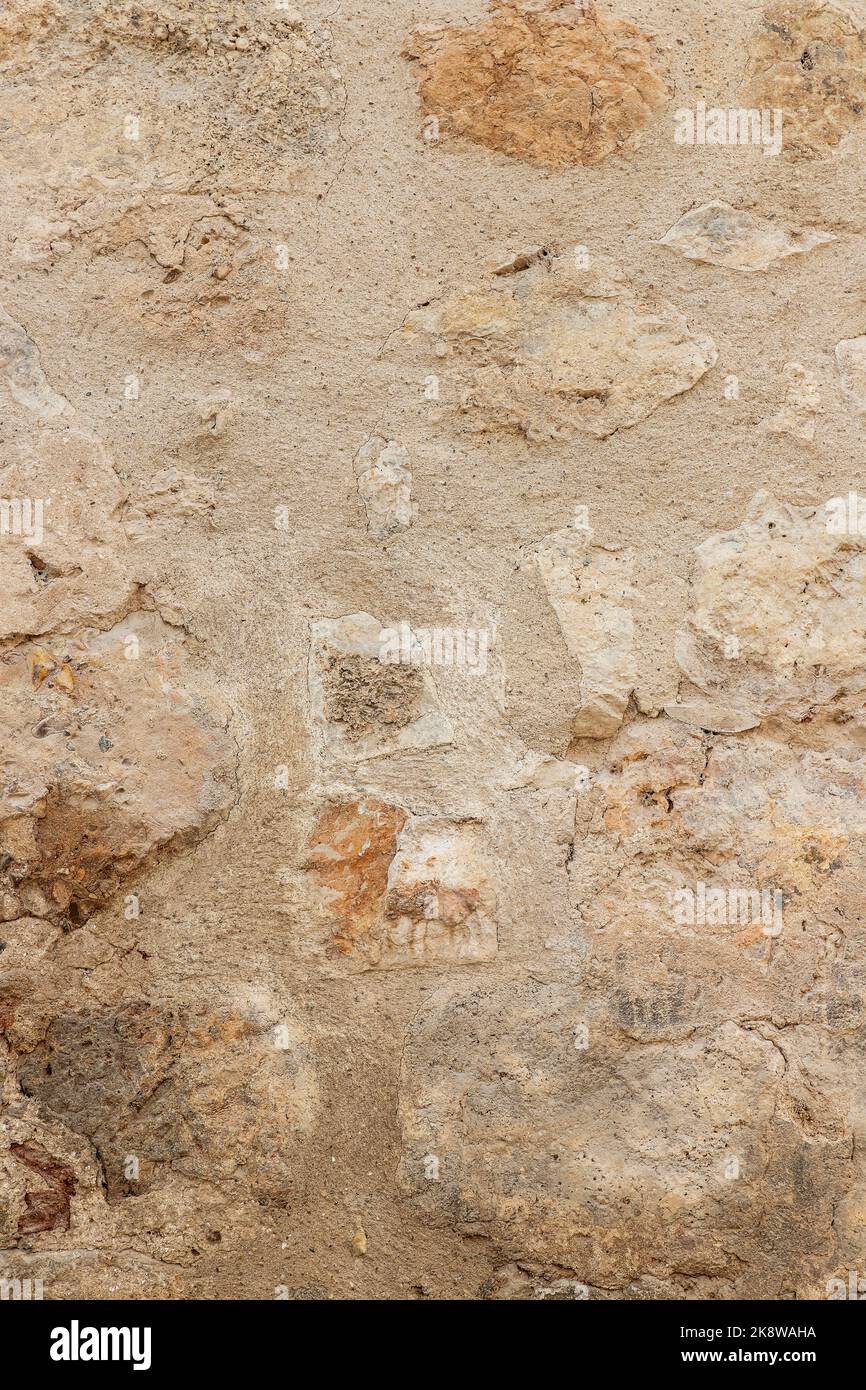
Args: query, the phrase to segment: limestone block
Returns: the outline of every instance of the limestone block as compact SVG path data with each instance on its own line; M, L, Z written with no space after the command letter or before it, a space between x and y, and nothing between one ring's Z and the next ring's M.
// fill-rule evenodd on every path
M781 110L783 114L783 149L811 154L836 145L860 123L866 92L864 61L866 54L866 29L852 9L823 0L780 0L764 10L755 29L749 51L747 105Z
M601 439L640 422L670 399L691 389L718 360L712 339L692 333L684 317L674 307L632 288L616 265L605 256L592 256L586 268L564 253L530 265L526 270L498 279L488 288L466 288L441 302L409 314L405 326L410 341L419 334L433 343L437 354L453 376L456 403L473 431L517 431L532 442L569 439L582 432Z
M719 200L714 200L682 215L658 243L690 259L747 273L763 271L779 260L795 255L805 254L816 247L836 240L834 235L813 228L791 231L774 221L731 206Z
M792 507L763 492L756 495L744 522L734 531L712 536L697 549L690 616L676 639L676 659L688 679L705 693L760 715L779 713L798 720L829 710L843 711L855 707L864 688L866 648L862 622L865 596L864 537L831 529L825 509Z
M389 441L379 436L373 436L365 442L355 459L355 469L358 482L358 491L366 511L368 532L376 539L383 539L410 526L417 515L417 505L411 499L412 481L408 450L395 441Z
M615 153L628 153L638 147L642 130L667 101L668 87L649 35L627 20L609 18L593 4L577 7L558 0L494 0L489 17L469 25L426 23L415 29L406 40L403 54L417 65L419 91L424 111L438 120L443 134L461 137L501 153L533 160L553 169L572 164L592 165Z
M334 802L320 815L310 840L305 865L316 879L319 910L329 930L328 952L341 954L354 969L393 969L417 966L467 965L494 959L497 950L496 897L482 827L471 821L455 822L443 818L411 816L399 807L370 799L360 802Z
M370 614L358 613L335 619L323 618L312 622L309 679L311 708L322 758L350 763L450 743L452 736L451 724L442 709L429 668L384 660L387 629Z

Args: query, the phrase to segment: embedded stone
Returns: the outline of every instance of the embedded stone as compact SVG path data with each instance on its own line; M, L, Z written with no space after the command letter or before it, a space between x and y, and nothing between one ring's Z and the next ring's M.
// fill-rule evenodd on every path
M690 259L747 273L762 272L778 260L808 252L818 246L837 240L834 235L817 229L789 230L775 222L734 207L719 200L714 200L683 215L658 243Z
M747 711L707 701L687 701L666 704L663 709L670 718L695 728L721 733L739 733L760 726L760 718Z
M774 713L798 720L823 714L840 716L858 707L866 682L866 639L861 618L866 601L865 536L833 525L825 510L780 503L767 492L757 493L740 528L711 537L697 548L690 614L676 638L676 660L688 680L707 695L746 708L763 717Z
M135 614L105 632L86 630L52 642L35 667L26 643L7 650L0 661L0 718L8 736L0 766L0 891L7 893L15 915L31 915L77 928L116 894L124 878L152 861L164 848L194 844L216 828L234 802L236 752L218 698L191 681L182 641L154 614ZM56 678L65 668L74 673L71 690Z
M442 392L442 402L461 413L472 431L512 430L533 441L564 440L582 432L603 439L648 417L666 401L691 389L716 362L718 354L711 338L693 334L677 309L631 288L619 268L605 256L592 256L587 266L564 254L530 264L525 270L496 278L490 288L466 290L408 315L405 326L408 338L431 342L443 366L449 369L448 393Z
M769 1297L785 1277L807 1281L814 1263L833 1257L827 1223L848 1182L844 1123L811 1149L792 1105L798 1084L787 1077L783 1053L758 1031L729 1022L639 1048L630 1044L582 988L531 981L445 987L421 1004L403 1056L399 1110L404 1143L399 1175L404 1190L432 1224L493 1240L504 1259L556 1265L559 1278L619 1289L651 1269L676 1269L724 1287L735 1252L739 1286ZM780 1182L789 1197L783 1214L777 1201ZM430 1181L430 1156L436 1159L436 1181Z
M330 927L329 954L337 953L358 969L385 969L442 964L471 964L491 960L497 952L496 898L478 824L411 816L399 807L372 799L331 804L319 817L308 846L304 866L316 876L319 910Z
M410 526L417 515L417 504L411 500L412 479L408 451L395 441L388 441L379 436L373 436L365 442L355 458L355 469L358 482L358 492L366 511L368 532L376 539L383 539Z
M357 613L334 619L325 618L311 622L311 648L309 674L311 709L322 757L353 762L416 749L431 748L451 742L452 728L443 711L429 670L415 664L389 660L388 629L367 613Z
M305 1035L297 1023L274 1012L208 1010L204 1008L164 1009L135 1000L117 1009L91 1008L60 1015L50 1022L43 1042L20 1058L18 1073L22 1091L36 1101L42 1113L92 1142L99 1152L109 1201L140 1195L165 1185L201 1181L245 1186L262 1199L280 1198L297 1186L293 1156L304 1136L312 1131L318 1107L318 1088ZM128 1156L138 1161L131 1169Z
M787 363L783 369L784 395L783 404L777 413L763 422L763 429L769 433L786 435L800 443L810 444L814 439L817 421L822 411L821 395L817 378L813 373L798 363Z
M860 416L866 415L866 335L853 339L843 340L836 345L835 352L836 363L841 377L843 388L849 407L853 414Z
M553 169L574 165L593 165L610 156L634 151L648 122L665 105L669 90L650 36L628 20L609 18L592 4L577 6L554 0L493 0L490 17L468 24L424 23L411 32L402 53L416 65L419 92L424 112L439 121L439 132L451 138L460 137L506 155L528 159Z
M579 662L581 671L579 705L572 724L573 738L609 738L620 727L635 682L634 625L631 611L633 564L633 552L609 550L591 545L589 532L572 527L546 537L535 549L535 559L570 655Z
M779 0L764 11L754 32L749 49L747 105L783 111L783 149L812 154L836 145L860 123L866 99L866 28L851 9L822 0Z

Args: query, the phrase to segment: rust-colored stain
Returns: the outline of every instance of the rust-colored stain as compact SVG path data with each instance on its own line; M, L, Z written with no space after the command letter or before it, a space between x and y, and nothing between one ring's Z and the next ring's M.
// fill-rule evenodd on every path
M24 1194L26 1209L17 1222L19 1234L33 1234L54 1230L65 1230L69 1228L71 1198L76 1189L76 1180L73 1170L65 1163L49 1154L35 1144L11 1144L10 1151L18 1161L39 1175L48 1186Z
M207 1049L219 1043L231 1043L245 1040L256 1032L254 1026L249 1020L232 1013L225 1017L212 1017L199 1027L189 1030L189 1042L192 1047L199 1049Z
M136 860L135 841L144 838L144 831L133 822L126 822L111 808L89 809L85 812L64 798L56 789L45 801L44 811L35 824L36 841L39 852L38 860L33 866L31 875L72 929L80 927L94 911L111 897L123 872L133 867Z
M75 687L75 677L69 662L60 662L43 647L37 646L33 650L30 658L31 678L34 686L39 687L47 680L50 686L63 690L66 694L71 694Z
M389 867L395 855L398 837L406 822L406 813L399 808L376 800L365 800L333 804L322 814L310 839L305 866L315 873L324 892L329 910L340 924L332 939L333 946L344 954L352 953L356 940L367 935L381 915Z

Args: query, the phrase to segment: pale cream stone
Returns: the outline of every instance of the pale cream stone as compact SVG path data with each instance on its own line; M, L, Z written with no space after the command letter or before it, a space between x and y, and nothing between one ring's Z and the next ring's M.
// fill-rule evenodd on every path
M73 414L68 402L51 389L43 371L38 350L25 330L0 306L0 376L14 400L41 419L52 419Z
M721 733L739 733L758 726L761 722L759 718L748 711L708 701L686 701L666 704L663 709L670 718L694 728Z
M380 436L373 436L365 442L355 459L355 469L358 482L358 491L366 511L368 532L376 539L383 539L410 526L417 515L417 505L411 498L412 480L408 450L396 441L389 441Z
M817 421L822 411L822 399L817 376L799 363L793 362L785 365L782 374L784 385L784 401L777 413L763 422L763 429L769 433L786 435L800 443L810 444L814 439Z
M382 660L389 650L388 629L368 613L357 613L334 619L323 618L312 622L309 673L311 716L317 733L320 756L328 761L354 762L449 744L453 735L452 725L442 710L430 668Z
M857 338L840 341L835 347L835 357L845 394L850 410L857 416L866 415L866 335Z
M866 684L866 634L862 618L866 607L866 536L831 529L827 510L792 506L763 491L755 496L743 523L733 531L712 536L697 549L690 616L676 637L676 659L689 681L710 696L741 706L761 716L776 713L799 719L824 711L854 709Z
M630 551L614 551L592 546L589 532L569 527L544 539L535 549L535 560L570 654L581 664L579 703L572 727L573 737L606 738L620 727L635 681L634 623L632 614L634 557Z
M790 231L778 223L737 208L719 200L714 200L683 215L670 229L659 243L687 258L748 273L763 271L778 260L808 252L816 247L837 240L833 234L810 228L799 231Z
M494 890L488 868L484 865L479 828L471 823L459 824L411 819L399 836L396 855L389 868L385 908L386 922L381 944L380 964L385 968L401 965L422 965L441 962L463 965L493 960L497 951Z
M512 430L535 442L568 439L581 432L603 439L648 417L666 401L692 388L716 362L718 353L710 337L693 334L679 311L631 287L618 266L606 256L592 254L586 267L578 256L562 253L502 278L492 289L464 289L434 306L409 313L405 326L409 336L424 335L453 370L452 395L473 431Z

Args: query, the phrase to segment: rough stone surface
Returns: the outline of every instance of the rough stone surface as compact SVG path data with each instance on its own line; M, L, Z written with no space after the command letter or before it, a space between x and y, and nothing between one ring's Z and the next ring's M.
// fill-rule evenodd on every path
M798 1103L802 1080L788 1076L784 1052L757 1030L730 1022L633 1048L605 1012L569 987L510 981L506 986L468 991L448 988L432 998L416 1020L403 1068L401 1111L405 1146L400 1180L432 1220L452 1223L467 1234L492 1236L507 1256L580 1271L584 1285L629 1295L645 1280L684 1280L690 1288L730 1288L732 1255L743 1262L742 1283L756 1296L773 1297L818 1269L832 1249L832 1209L845 1187L851 1140L829 1094L821 1132L821 1160L802 1167L813 1136ZM797 1268L779 1270L772 1246L785 1236L801 1252ZM725 1165L738 1154L743 1180L726 1181ZM583 1051L574 1046L588 1016L591 1045ZM427 1154L439 1159L437 1181L424 1177ZM672 1143L653 1142L646 1136L659 1130L682 1137ZM780 1211L777 1194L780 1183L792 1196ZM599 1110L612 1119L599 1127ZM765 1161L772 1134L772 1159Z
M712 536L698 548L691 609L687 626L677 634L676 653L680 668L692 683L707 694L728 699L762 715L783 714L796 721L817 716L843 718L860 709L865 682L866 638L861 619L866 603L866 537L830 530L826 511L780 504L767 492L754 497L747 518L737 530Z
M0 801L0 879L4 920L27 914L78 926L114 895L120 882L165 846L189 844L213 830L233 805L236 752L216 707L212 710L186 686L182 650L175 633L154 614L136 614L105 632L88 630L69 638L52 639L52 648L19 643L0 658L0 707L9 742L3 755L3 783Z
M414 664L382 661L387 642L382 635L390 631L369 614L360 613L337 619L321 619L311 625L310 686L311 711L319 733L322 759L349 762L382 756L400 750L423 749L450 742L452 729L443 711L429 670Z
M866 415L866 335L838 342L835 349L835 357L847 403L852 412L859 416Z
M316 1108L316 1085L302 1035L287 1026L286 1048L274 1047L273 1026L243 1015L176 1014L136 1001L118 1009L60 1015L49 1025L44 1042L24 1057L18 1074L22 1091L72 1131L92 1141L101 1158L109 1200L141 1195L164 1183L219 1181L279 1201L296 1187L287 1135L302 1135L312 1127ZM124 1172L126 1156L140 1156L136 1178Z
M419 92L425 113L436 118L442 133L464 138L498 152L535 161L554 170L568 164L594 164L610 155L636 150L643 127L665 104L669 93L650 37L629 21L607 17L594 3L579 7L556 0L493 0L490 17L467 26L427 23L416 28L405 42L404 55L417 64Z
M757 716L741 709L708 701L699 700L679 702L665 705L665 712L670 718L697 729L721 733L739 733L759 725L761 721Z
M0 1279L42 1280L46 1300L819 1300L866 1265L866 927L866 484L864 480L864 4L627 0L596 4L307 0L5 0L0 18ZM781 146L701 140L700 105L783 112Z
M496 955L495 894L476 825L410 817L397 807L372 801L332 805L320 818L311 839L306 863L318 880L321 913L335 924L328 948L345 956L360 958L365 968L486 962Z
M407 450L396 442L374 436L363 445L355 460L359 495L365 507L368 531L375 539L382 539L411 525L417 514L417 504L411 500L412 479Z
M571 529L544 538L535 552L536 563L570 655L579 662L581 670L579 708L572 725L572 737L608 738L619 728L634 685L634 627L631 609L633 561L632 553L592 549L587 532Z
M646 418L668 400L692 388L716 362L718 353L711 338L694 335L676 308L646 300L631 288L620 269L606 256L593 256L587 268L565 254L533 264L498 286L460 291L440 304L410 313L405 326L411 338L421 335L432 340L449 373L450 395L472 431L515 430L534 442L569 439L579 432L603 439Z
M863 68L866 55L866 23L858 10L824 0L783 0L766 8L754 32L749 53L749 80L748 105L783 111L785 148L794 152L817 153L827 147L834 147L860 123L866 98L866 75Z
M661 240L660 244L690 259L749 273L765 270L776 261L794 255L802 254L836 239L833 234L814 229L790 231L768 220L715 200L683 215Z
M769 433L787 436L802 444L811 444L815 437L817 422L822 410L822 400L818 381L815 375L801 364L796 362L786 364L783 370L784 399L780 409L765 421L763 426Z

